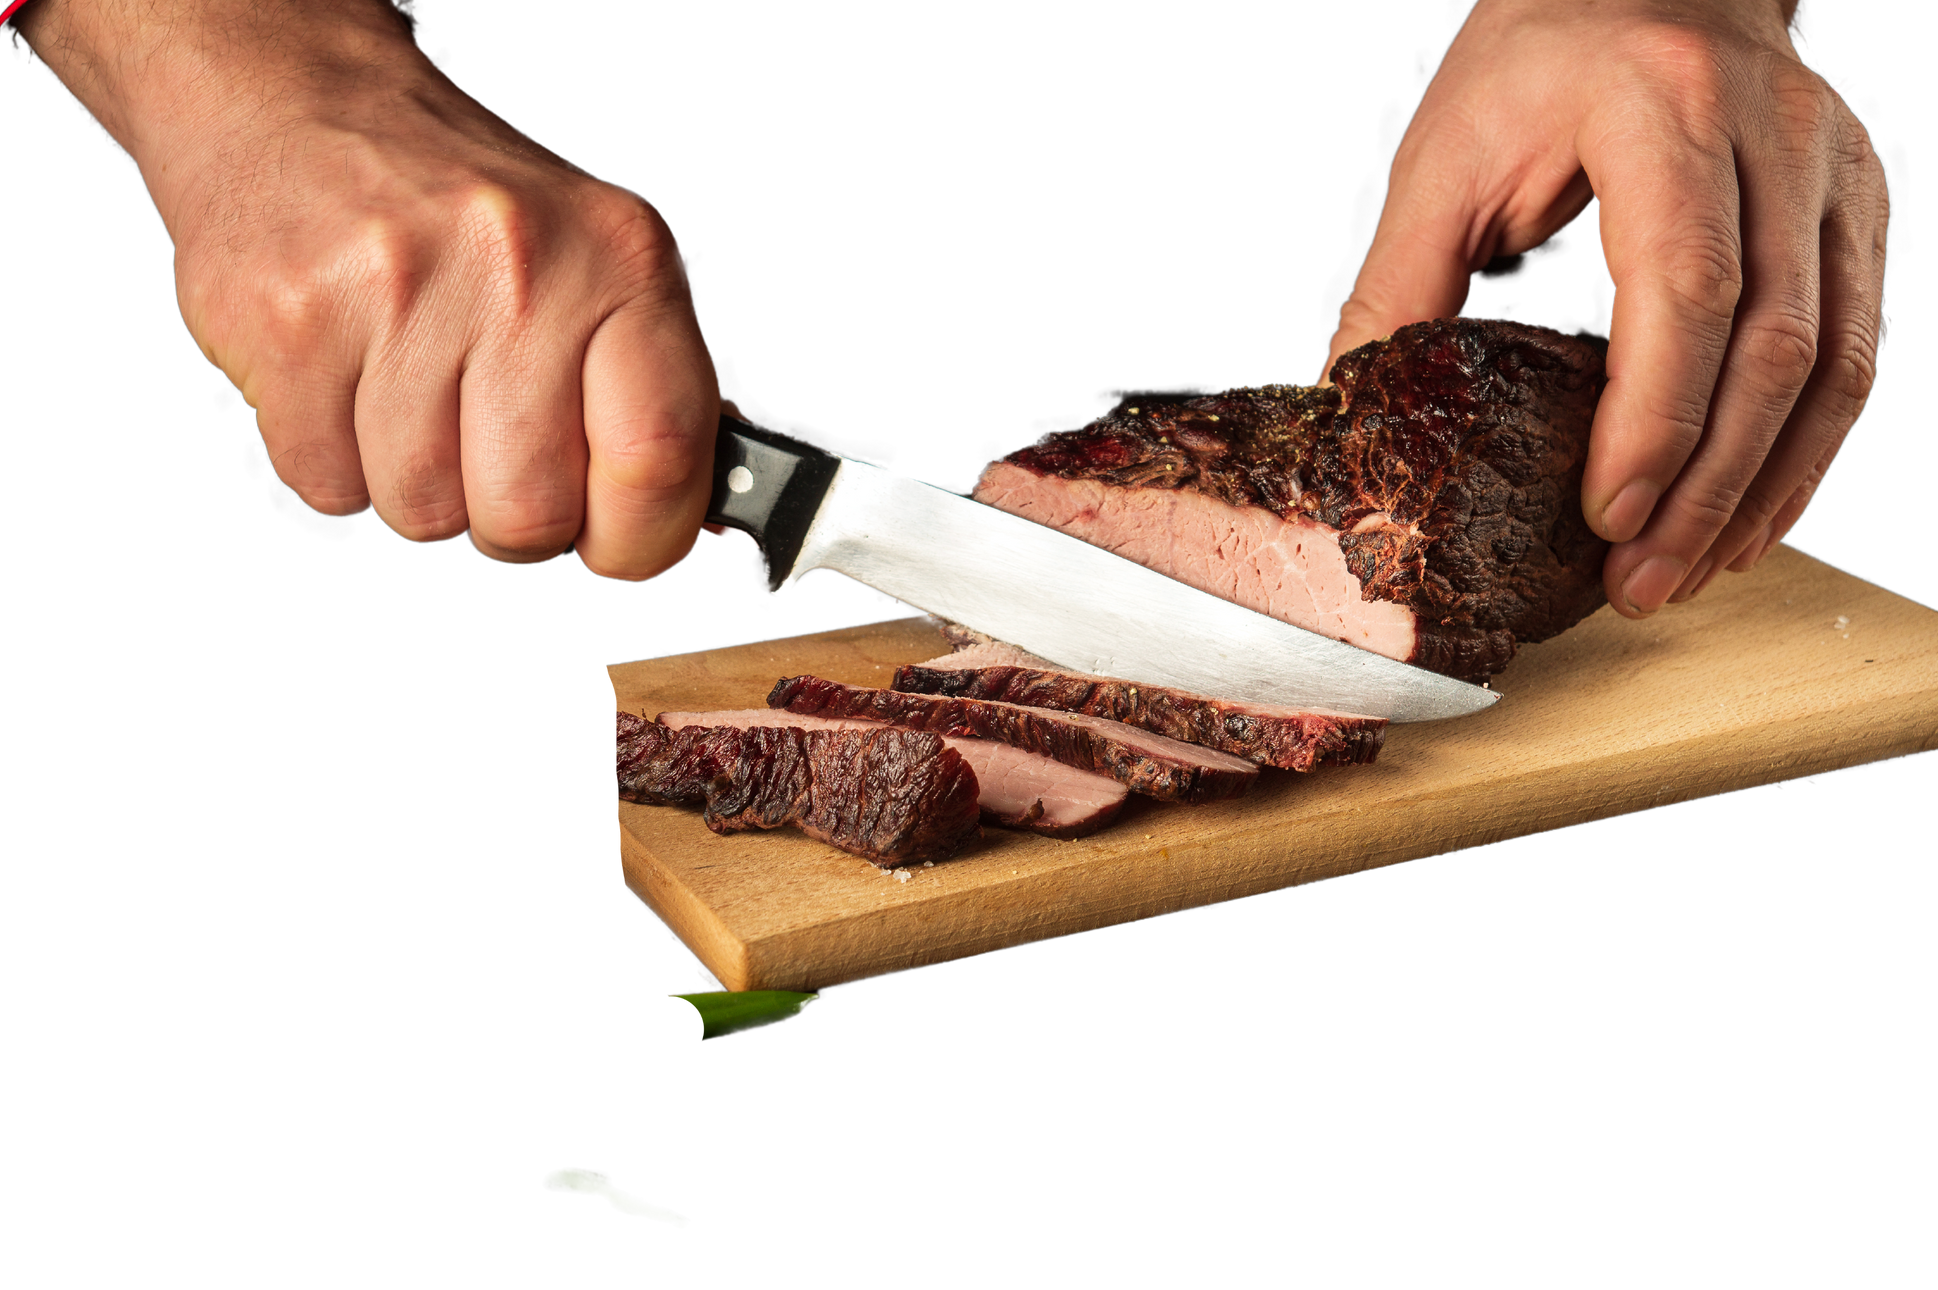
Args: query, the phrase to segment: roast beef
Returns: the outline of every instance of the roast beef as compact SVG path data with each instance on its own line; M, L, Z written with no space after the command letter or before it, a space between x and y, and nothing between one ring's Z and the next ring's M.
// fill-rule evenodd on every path
M1206 801L1243 795L1259 773L1250 761L1101 718L976 699L949 698L843 685L809 675L780 680L768 698L769 706L807 714L870 719L953 736L965 735L998 740L1078 768L1109 774L1132 791L1163 800Z
M985 822L1066 839L1088 835L1110 824L1120 812L1129 790L1109 776L1081 770L995 740L944 735L943 744L955 750L972 769L978 784L978 802ZM810 716L774 708L704 712L663 712L657 721L674 729L722 726L744 729L762 726L783 726L804 729L881 729L880 723L857 719Z
M1588 528L1578 503L1590 425L1603 386L1605 341L1512 323L1447 319L1411 325L1339 358L1325 387L1268 386L1210 395L1134 395L1082 430L1055 434L988 467L974 493L977 499L1067 532L1206 591L1311 630L1463 679L1480 680L1506 665L1519 642L1539 641L1569 627L1602 603L1600 569L1607 545Z
M1065 671L1012 645L994 643L976 645L924 663L899 668L892 683L896 691L1005 702L1103 717L1178 740L1231 753L1257 763L1295 771L1308 771L1317 766L1371 763L1382 746L1387 722L1383 719L1217 699L1168 688Z
M889 868L947 857L979 830L978 781L963 757L934 734L885 727L867 730L722 727L676 730L621 711L618 715L617 766L620 798L631 802L704 804L703 821L716 833L794 825L810 836Z

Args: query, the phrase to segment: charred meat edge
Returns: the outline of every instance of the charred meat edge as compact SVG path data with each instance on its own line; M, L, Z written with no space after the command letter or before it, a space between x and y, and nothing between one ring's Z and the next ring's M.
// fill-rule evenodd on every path
M1112 777L1068 766L998 741L945 735L944 743L961 755L978 777L978 799L984 822L1065 840L1090 835L1115 821L1129 791ZM879 729L881 723L860 719L811 716L777 709L750 709L697 712L662 711L657 721L674 729L715 726L789 726L805 729Z
M879 730L807 730L772 727L744 730L721 727L677 731L625 712L618 713L617 773L621 800L659 804L704 804L703 820L716 834L791 825L812 837L886 868L947 858L979 831L978 784L966 761L934 734L885 727Z
M1110 719L1174 739L1226 752L1263 765L1301 772L1324 766L1372 763L1382 746L1387 722L1380 718L1313 712L1213 698L1174 689L1061 670L1014 647L987 645L897 669L891 687L902 692L998 701Z

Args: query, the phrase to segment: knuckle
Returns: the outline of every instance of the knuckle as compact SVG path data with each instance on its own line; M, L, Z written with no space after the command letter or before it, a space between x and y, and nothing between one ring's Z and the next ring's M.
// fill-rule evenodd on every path
M1837 445L1833 445L1829 453L1819 460L1780 507L1777 521L1783 525L1794 524L1796 519L1809 504L1825 476L1837 449Z
M1729 522L1731 528L1746 537L1760 530L1776 513L1784 498L1770 496L1762 489L1752 486L1739 501Z
M1779 144L1798 151L1817 152L1837 125L1840 115L1841 102L1823 79L1806 67L1787 58L1777 59L1769 80L1772 123Z
M334 294L323 276L307 271L291 269L268 276L260 281L258 289L258 313L264 335L276 351L284 355L307 351L328 329L334 315Z
M1841 127L1837 137L1837 153L1839 161L1868 173L1881 187L1884 179L1884 169L1869 131L1858 118L1839 102Z
M1680 527L1706 535L1712 535L1721 531L1735 513L1742 499L1742 489L1720 481L1708 481L1689 487L1675 489L1670 505Z
M559 492L532 490L496 499L481 507L482 514L474 517L473 530L482 529L490 544L514 558L537 559L555 555L570 546L581 526L582 498Z
M417 542L433 542L445 540L464 532L468 526L468 518L462 502L443 504L439 506L399 508L389 525L399 534L409 540Z
M215 328L227 320L224 306L232 294L222 290L213 275L194 259L178 254L176 269L177 303L179 309L192 331Z
M494 183L479 183L466 190L459 199L459 221L478 259L478 278L489 291L522 313L534 297L541 266L540 258L550 224L548 216L536 205L508 187Z
M1707 32L1685 23L1666 20L1639 23L1627 35L1632 62L1649 61L1659 73L1701 83L1713 80L1721 51L1718 41Z
M1868 400L1875 384L1876 372L1877 340L1874 331L1864 329L1850 332L1839 337L1826 358L1825 369L1819 377L1827 391L1845 403L1847 415L1853 420Z
M1724 51L1719 40L1708 33L1671 20L1644 23L1630 34L1622 65L1647 78L1652 86L1667 86L1685 106L1708 110L1720 100L1724 89L1723 65Z
M693 483L702 463L691 436L669 416L653 418L642 417L615 428L601 446L599 457L600 472L609 483L635 496L652 501L666 500L683 495Z
M600 551L582 549L580 553L581 561L589 571L600 577L628 581L644 581L656 576L670 566L670 562L659 560L644 562L615 559Z
M410 540L423 542L443 540L463 532L468 525L468 514L463 498L435 467L427 465L407 471L397 484L390 503L388 521L393 529Z
M1651 391L1643 403L1644 414L1656 429L1651 435L1676 448L1680 454L1692 452L1704 433L1708 415L1708 392L1688 392L1663 388Z
M359 227L348 261L354 296L384 321L395 322L409 316L429 277L435 258L419 232L401 222L389 219L369 219Z
M1727 323L1732 320L1744 290L1744 272L1741 255L1729 233L1719 228L1706 229L1670 248L1664 260L1669 288L1683 306L1716 322Z
M338 516L353 514L365 508L370 500L361 479L346 478L327 446L305 441L294 444L275 455L272 463L279 478L309 506L320 513Z
M669 227L650 204L633 194L616 189L602 193L593 205L593 219L608 263L636 288L683 298L686 292L685 279L677 244Z
M1776 311L1761 315L1744 327L1742 351L1764 377L1780 388L1794 392L1804 386L1816 365L1818 356L1818 330L1816 322L1800 312Z

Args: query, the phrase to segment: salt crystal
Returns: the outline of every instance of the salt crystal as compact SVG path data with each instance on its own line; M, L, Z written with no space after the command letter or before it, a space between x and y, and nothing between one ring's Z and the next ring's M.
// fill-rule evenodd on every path
M909 881L911 876L907 870L903 869L898 869L894 871L897 882L905 883Z

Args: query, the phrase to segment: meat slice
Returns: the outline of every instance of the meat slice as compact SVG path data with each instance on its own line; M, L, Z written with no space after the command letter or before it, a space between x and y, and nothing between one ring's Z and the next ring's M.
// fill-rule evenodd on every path
M1243 795L1258 775L1258 766L1246 760L1101 718L992 701L940 697L842 685L811 675L780 680L767 698L770 706L807 714L865 718L938 733L999 740L1077 768L1109 774L1134 792L1163 800L1208 801Z
M975 773L978 785L978 802L985 822L1067 839L1091 834L1111 823L1119 813L1129 791L1112 777L1076 768L995 740L943 735L944 744L958 752ZM880 730L881 723L859 719L811 716L774 708L701 712L662 712L657 721L674 729L704 727Z
M1302 772L1324 766L1372 763L1384 743L1385 719L1216 699L1169 688L1143 685L1119 679L1065 671L1014 646L992 642L897 670L891 688L904 692L1006 702L1106 718L1182 741L1223 751L1263 765Z
M976 668L1007 667L1058 670L1056 665L1026 650L953 623L941 623L944 636L955 644L951 653L912 666L931 668Z
M1518 642L1545 640L1591 613L1602 601L1600 571L1607 544L1589 529L1578 503L1590 427L1603 386L1606 342L1512 323L1445 319L1411 325L1339 358L1327 387L1268 386L1213 395L1134 395L1085 429L1053 435L988 467L973 494L977 499L1089 541L1210 593L1316 632L1464 679L1479 680L1507 665Z
M966 761L936 735L901 729L837 730L707 728L676 730L621 711L618 720L617 767L620 799L657 804L704 803L703 820L716 834L793 825L810 836L888 868L947 857L978 830L977 780Z

